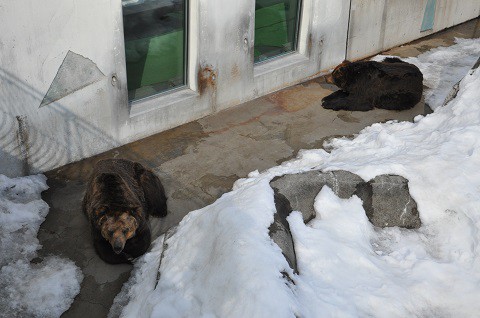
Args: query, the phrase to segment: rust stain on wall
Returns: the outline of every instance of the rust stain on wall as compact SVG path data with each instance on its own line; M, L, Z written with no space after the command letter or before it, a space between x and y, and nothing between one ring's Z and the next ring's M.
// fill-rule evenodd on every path
M237 79L240 75L240 71L238 66L237 64L233 64L235 65L233 66L231 71L231 75L233 79Z
M200 67L197 76L199 93L202 94L206 91L207 88L211 88L215 89L216 85L217 77L217 72L209 65L205 65L207 66Z

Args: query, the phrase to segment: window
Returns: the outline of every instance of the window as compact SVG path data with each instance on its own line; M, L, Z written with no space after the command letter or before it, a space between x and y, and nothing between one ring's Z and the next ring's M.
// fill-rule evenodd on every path
M255 15L255 31L254 54L254 59L255 63L263 61L279 55L294 51L296 50L300 7L300 0L256 0Z
M130 100L137 100L185 85L186 81L186 9L185 0L122 0L124 28L128 94Z

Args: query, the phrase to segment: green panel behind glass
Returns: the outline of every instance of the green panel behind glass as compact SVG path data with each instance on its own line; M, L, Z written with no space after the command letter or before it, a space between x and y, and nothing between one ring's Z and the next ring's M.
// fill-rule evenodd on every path
M259 62L292 51L296 50L296 43L298 19L299 0L256 0L255 21L254 61Z
M152 38L149 45L149 50L146 58L141 86L150 85L161 82L167 82L173 79L183 78L183 59L179 59L178 57L183 55L183 31L178 31ZM163 70L162 72L158 72L157 70Z
M124 5L124 23L127 82L130 100L139 99L165 91L185 84L185 40L184 1L172 0L143 0L130 5Z

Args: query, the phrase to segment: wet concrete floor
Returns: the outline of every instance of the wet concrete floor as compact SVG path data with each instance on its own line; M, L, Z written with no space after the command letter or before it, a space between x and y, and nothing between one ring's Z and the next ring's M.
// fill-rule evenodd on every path
M421 103L411 110L400 112L381 110L374 110L367 112L332 111L321 108L321 99L337 88L325 83L322 77L312 80L181 126L87 159L61 167L47 173L49 189L43 193L43 198L50 206L50 212L42 225L38 236L43 248L40 252L40 256L51 254L61 255L72 259L82 270L85 277L81 289L72 306L62 317L106 317L114 298L130 275L132 265L109 265L100 260L94 251L86 218L81 211L81 202L85 191L86 181L96 161L106 158L124 158L138 161L156 172L161 178L167 192L169 215L163 220L151 220L156 236L175 225L189 212L212 203L224 193L230 191L235 180L244 177L253 170L263 170L295 157L300 149L321 148L325 140L338 136L353 136L365 127L377 122L382 122L393 119L400 120L412 120L416 115L428 113L428 107ZM385 52L387 54L404 57L417 55L434 47L452 45L454 37L466 38L480 37L480 20L477 19L434 35Z

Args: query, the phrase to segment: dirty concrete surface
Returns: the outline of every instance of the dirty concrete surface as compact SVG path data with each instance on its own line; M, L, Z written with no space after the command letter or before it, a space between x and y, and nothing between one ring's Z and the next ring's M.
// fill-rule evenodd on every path
M62 317L107 317L114 298L130 275L132 265L109 265L100 260L94 251L86 218L81 211L81 203L85 190L87 179L95 162L105 158L124 158L140 162L151 169L160 176L167 192L169 215L164 219L151 220L154 235L158 236L168 228L176 224L189 212L212 203L223 194L231 190L233 183L255 169L261 171L295 157L300 149L321 148L325 140L338 136L353 136L365 127L377 122L392 120L412 120L416 115L428 113L428 107L421 103L411 110L399 112L376 109L368 112L331 111L321 108L321 98L337 89L333 86L325 83L321 77L277 92L233 108L78 162L61 167L47 173L49 189L43 193L43 198L50 206L50 211L37 236L43 246L39 253L40 257L52 254L62 255L71 259L81 268L84 275L80 293L71 307ZM434 47L452 45L454 37L467 38L480 37L480 18L445 31L391 50L384 53L403 57L415 56Z

